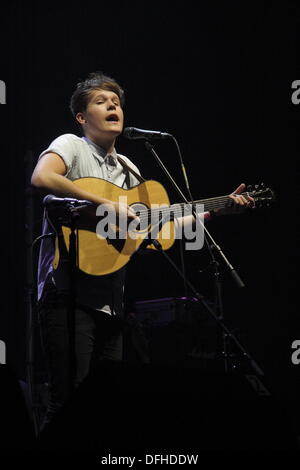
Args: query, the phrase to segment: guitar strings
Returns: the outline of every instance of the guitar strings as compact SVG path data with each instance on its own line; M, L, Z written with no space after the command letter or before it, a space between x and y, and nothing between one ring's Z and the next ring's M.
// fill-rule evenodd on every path
M150 217L156 214L163 217L168 214L173 215L175 218L183 215L184 209L186 207L191 215L191 209L188 203L178 203L170 206L159 208L147 209L138 211L140 221L143 222L148 221ZM224 203L230 199L229 196L220 196L222 197L201 200L197 201L194 201L194 205L197 204L201 204L205 206L203 212L208 211L212 209L224 207Z
M172 215L176 218L182 216L185 206L188 211L191 215L191 209L189 205L185 203L175 204L170 206L159 208L150 209L139 211L140 214L139 217L141 221L148 220L151 215L160 214L164 216L168 214ZM223 201L227 201L228 197L222 197L222 200L211 202L209 201L205 202L205 200L201 201L204 206L204 211L209 210L216 208L220 208L224 206ZM197 200L194 204L200 203Z
M175 217L175 218L184 215L184 208L186 207L189 211L189 216L191 213L191 209L188 203L178 203L170 206L159 208L149 209L138 211L139 217L142 222L149 221L149 217L156 213L162 216L169 214ZM194 204L200 204L204 205L204 209L202 213L209 210L216 209L226 207L225 202L231 201L228 195L227 196L223 196L195 201L194 200ZM247 192L241 194L247 197L251 196L257 199L257 194Z

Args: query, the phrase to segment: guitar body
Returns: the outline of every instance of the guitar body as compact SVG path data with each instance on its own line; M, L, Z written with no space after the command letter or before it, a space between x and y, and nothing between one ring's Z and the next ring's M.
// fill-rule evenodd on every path
M85 215L84 210L78 211L80 215L77 233L78 252L78 265L79 269L88 274L98 276L112 273L123 267L130 259L132 255L136 252L151 230L151 226L146 230L140 231L136 229L133 237L128 231L128 237L121 239L110 239L97 235L96 228L100 218L95 216L97 206L93 206L94 214ZM77 179L73 181L74 184L83 189L94 194L98 194L107 199L115 202L120 200L131 206L137 211L140 205L146 206L145 209L156 204L158 205L169 206L169 198L164 188L160 183L150 180L128 190L119 187L102 179L91 177ZM156 238L161 244L164 251L173 245L175 236L174 231L174 221L168 221L163 225ZM64 246L69 250L69 238L71 230L67 225L61 225ZM55 257L53 263L54 269L58 268L60 253L58 239L57 238ZM148 248L154 248L152 244Z

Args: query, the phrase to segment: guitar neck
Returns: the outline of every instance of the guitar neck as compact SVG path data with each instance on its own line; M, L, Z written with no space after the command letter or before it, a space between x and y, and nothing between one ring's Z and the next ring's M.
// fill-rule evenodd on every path
M203 205L204 207L204 212L227 207L231 205L232 204L232 200L227 194L226 196L214 197L212 198L195 201L194 200L194 204ZM248 194L244 194L245 196Z
M230 206L232 202L228 195L227 196L213 197L214 198L205 199L194 201L194 205L198 213L224 208ZM181 217L182 215L186 215L191 214L191 205L184 203L180 203L178 204L174 204L169 207L171 214L175 217ZM200 205L202 206L200 211ZM247 196L247 193L244 194Z
M192 214L190 203L177 203L170 206L165 207L161 208L149 209L144 211L140 211L139 215L142 219L151 217L159 214L164 217L169 218L178 218ZM194 201L194 206L198 214L216 209L224 208L230 206L232 202L228 195L227 196L223 196L200 200ZM250 193L245 193L246 196Z

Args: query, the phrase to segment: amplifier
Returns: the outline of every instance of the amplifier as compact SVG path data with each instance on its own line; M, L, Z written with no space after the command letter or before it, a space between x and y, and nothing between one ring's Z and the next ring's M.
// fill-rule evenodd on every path
M135 309L138 320L142 323L153 326L160 326L169 324L171 322L190 323L194 323L195 319L203 324L209 325L213 325L215 324L214 320L206 310L198 299L189 297L169 297L165 298L142 301L137 301L135 304Z
M132 321L131 340L136 352L143 362L173 364L191 364L195 363L205 369L223 369L224 365L222 353L222 334L214 319L198 299L182 297L168 297L164 298L135 302L135 308L134 321Z

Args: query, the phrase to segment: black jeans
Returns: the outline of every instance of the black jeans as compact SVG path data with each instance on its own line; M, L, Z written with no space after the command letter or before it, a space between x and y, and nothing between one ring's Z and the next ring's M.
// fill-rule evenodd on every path
M49 401L46 415L42 427L49 423L53 417L69 397L71 388L70 383L71 365L74 364L74 387L78 386L95 366L101 361L121 361L123 352L123 321L104 313L77 306L75 311L74 362L71 363L68 321L68 313L67 302L51 298L43 302L39 309L39 316L41 328L42 341L46 356L49 380Z

